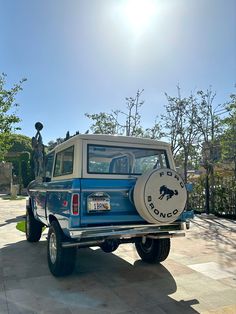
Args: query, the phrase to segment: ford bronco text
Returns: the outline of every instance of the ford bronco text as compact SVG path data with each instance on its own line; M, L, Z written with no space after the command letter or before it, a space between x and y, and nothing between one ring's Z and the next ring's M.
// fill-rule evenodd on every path
M189 212L184 211L187 195L185 185L181 177L175 170L175 166L169 145L163 142L140 138L103 135L76 135L58 146L46 156L43 179L32 181L28 187L29 199L27 203L26 218L26 237L29 242L35 242L39 241L44 226L48 227L47 248L47 256L49 269L54 276L61 276L71 274L75 265L77 248L99 246L105 252L111 252L117 249L120 244L127 243L134 243L137 251L143 261L151 263L164 261L168 256L170 249L170 238L184 236L184 229L189 228Z

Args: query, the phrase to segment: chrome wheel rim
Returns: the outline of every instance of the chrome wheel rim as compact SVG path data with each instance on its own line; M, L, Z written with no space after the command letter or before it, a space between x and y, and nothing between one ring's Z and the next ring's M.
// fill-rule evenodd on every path
M56 260L57 250L56 236L55 233L53 233L50 235L49 242L49 251L51 262L54 264Z

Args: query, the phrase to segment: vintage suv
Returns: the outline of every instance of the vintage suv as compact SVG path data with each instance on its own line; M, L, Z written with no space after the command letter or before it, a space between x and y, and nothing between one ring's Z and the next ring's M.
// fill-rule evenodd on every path
M151 263L164 261L168 256L170 249L170 238L184 236L184 229L189 228L189 212L184 211L187 195L185 185L181 177L176 171L170 147L167 143L148 139L130 137L106 135L76 135L58 146L46 156L45 167L45 175L43 179L32 181L28 188L29 198L26 208L26 237L29 242L36 242L40 239L43 226L49 227L47 241L47 256L49 269L54 276L61 276L71 274L75 265L77 248L99 246L105 252L111 252L117 249L120 244L127 243L134 243L137 251L143 261Z

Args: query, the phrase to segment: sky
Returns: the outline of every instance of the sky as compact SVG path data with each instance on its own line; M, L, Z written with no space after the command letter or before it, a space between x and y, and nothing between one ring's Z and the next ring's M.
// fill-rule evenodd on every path
M7 88L23 78L28 78L17 98L19 105L18 114L22 120L20 124L21 129L20 133L31 137L35 135L34 123L38 121L43 122L44 128L42 132L44 143L64 136L69 129L71 135L79 130L83 134L92 123L84 114L89 113L109 112L113 109L125 110L125 97L135 96L138 89L145 89L141 97L145 102L141 109L143 127L151 127L154 123L156 115L163 113L166 102L165 92L172 96L177 95L176 84L180 85L183 96L187 96L192 92L202 89L206 90L210 85L216 93L215 105L226 102L235 90L236 76L236 0L33 0L0 0L0 72L7 73Z

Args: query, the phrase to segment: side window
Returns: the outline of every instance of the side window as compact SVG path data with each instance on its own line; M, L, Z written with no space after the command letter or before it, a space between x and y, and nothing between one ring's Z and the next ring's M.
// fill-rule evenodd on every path
M56 155L56 159L54 169L54 176L60 176L64 175L71 174L73 173L73 169L74 151L74 146L72 146L70 147L57 153Z
M46 156L45 171L45 176L47 179L51 179L52 175L53 162L54 158L54 152Z

